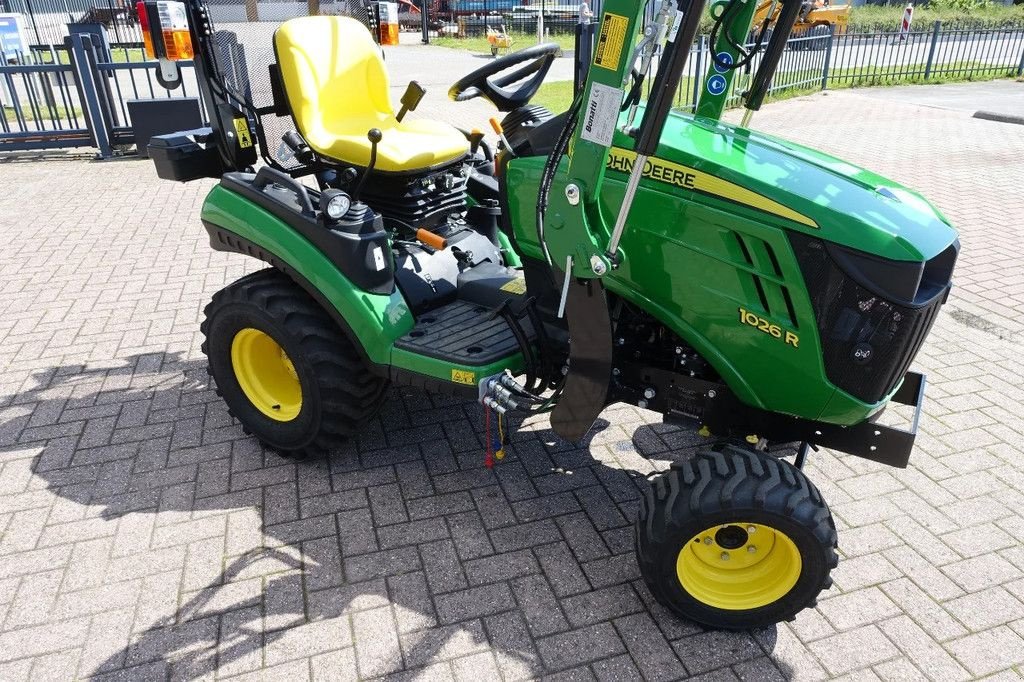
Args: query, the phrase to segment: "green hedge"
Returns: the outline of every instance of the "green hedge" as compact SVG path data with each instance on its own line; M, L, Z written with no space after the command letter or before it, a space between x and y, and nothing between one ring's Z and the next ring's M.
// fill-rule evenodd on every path
M1024 27L1024 4L1008 6L978 3L977 0L932 0L927 6L915 7L912 26L914 30L928 30L936 20L942 21L944 28L954 29L973 28L989 28ZM851 32L886 32L898 30L903 17L904 5L894 6L863 6L852 8L849 26Z

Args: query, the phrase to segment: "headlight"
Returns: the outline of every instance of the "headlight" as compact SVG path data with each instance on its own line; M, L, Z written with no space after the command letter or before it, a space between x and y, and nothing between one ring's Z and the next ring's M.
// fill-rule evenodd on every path
M351 198L345 192L335 189L324 190L324 192L321 197L321 210L326 214L327 218L333 221L339 220L345 216L351 207Z

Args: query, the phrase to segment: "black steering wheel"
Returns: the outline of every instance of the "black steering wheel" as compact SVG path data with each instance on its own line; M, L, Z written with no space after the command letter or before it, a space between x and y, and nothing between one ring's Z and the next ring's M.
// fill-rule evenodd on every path
M468 74L452 85L448 92L449 97L455 101L464 101L481 96L493 103L499 111L508 112L528 103L540 86L560 48L556 43L544 43L523 49L490 62L486 65ZM524 62L530 63L507 74L497 75Z

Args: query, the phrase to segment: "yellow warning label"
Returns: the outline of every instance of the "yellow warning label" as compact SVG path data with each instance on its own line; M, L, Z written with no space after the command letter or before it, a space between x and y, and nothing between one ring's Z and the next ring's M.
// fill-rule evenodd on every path
M606 12L603 17L595 53L594 65L614 71L618 69L621 55L626 36L629 21L626 17Z
M760 194L718 177L695 169L654 157L648 157L643 170L643 177L677 187L691 190L736 203L800 223L812 228L819 228L814 220ZM631 172L636 155L634 151L613 147L608 155L607 169L627 173Z
M511 293L518 294L524 294L527 290L525 278L523 276L519 276L512 280L511 280L500 287L500 290Z
M468 385L476 385L475 372L455 369L452 369L451 376L451 382Z
M238 145L243 149L251 147L253 145L247 120L244 117L234 118L234 125L238 138Z

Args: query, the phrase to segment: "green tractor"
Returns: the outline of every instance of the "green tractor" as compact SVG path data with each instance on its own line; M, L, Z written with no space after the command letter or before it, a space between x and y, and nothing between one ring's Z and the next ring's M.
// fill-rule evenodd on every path
M164 84L180 83L179 59L192 57L210 127L153 138L149 148L161 178L219 178L200 211L213 248L248 255L270 265L219 290L205 310L203 349L218 392L245 430L284 456L324 456L375 416L392 385L416 386L481 402L490 421L511 427L519 416L549 412L553 432L573 442L584 438L605 406L621 401L644 407L708 436L707 450L651 479L636 522L636 553L641 572L654 597L678 615L717 628L751 628L789 619L814 603L837 562L837 535L828 505L801 470L808 452L822 446L897 467L907 466L923 398L924 377L908 370L949 292L959 241L949 222L917 194L887 179L807 148L717 120L735 70L760 59L743 99L750 110L760 107L798 11L800 0L786 0L770 42L748 51L735 38L749 34L753 3L725 0L712 9L722 27L697 116L674 110L673 103L704 9L704 0L654 0L650 13L637 0L605 0L591 57L580 60L580 85L569 110L556 114L531 102L559 47L536 45L490 62L456 82L448 93L456 102L483 96L504 113L494 145L483 134L412 115L424 90L411 82L395 113L381 51L364 25L345 17L303 17L284 22L266 47L265 90L247 76L261 46L240 45L232 33L215 32L203 0L144 2L139 11ZM890 402L913 406L913 425L905 430L875 421Z

